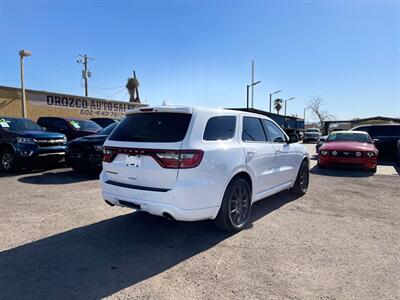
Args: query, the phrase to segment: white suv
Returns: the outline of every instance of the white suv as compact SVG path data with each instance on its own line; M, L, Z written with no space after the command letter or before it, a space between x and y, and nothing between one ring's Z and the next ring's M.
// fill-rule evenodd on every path
M173 106L161 106L129 111L104 144L103 170L100 177L103 197L108 204L130 207L176 220L191 221L206 219L215 219L218 226L230 232L236 232L242 229L249 220L252 203L286 189L292 189L298 196L307 192L309 177L309 159L306 149L298 143L296 134L290 139L275 122L265 116L247 112L221 109L209 109Z

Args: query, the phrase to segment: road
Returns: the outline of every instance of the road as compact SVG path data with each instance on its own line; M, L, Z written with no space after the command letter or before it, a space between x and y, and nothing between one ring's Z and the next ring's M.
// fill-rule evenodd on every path
M112 299L370 299L400 299L400 175L375 175L365 172L326 170L322 171L313 166L308 194L297 199L287 191L256 203L253 207L251 224L242 232L231 236L215 229L211 221L189 223L175 222L122 208L110 207L102 201L97 178L78 175L65 168L10 175L0 177L0 299L96 299L108 297Z

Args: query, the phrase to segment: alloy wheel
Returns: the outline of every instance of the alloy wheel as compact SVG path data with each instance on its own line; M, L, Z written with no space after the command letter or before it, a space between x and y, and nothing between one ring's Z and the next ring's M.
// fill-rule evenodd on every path
M300 177L300 186L303 192L305 192L307 190L309 183L309 173L307 164L304 164L301 170Z
M13 162L13 158L11 154L6 152L7 153L4 153L1 159L1 163L4 170L10 170L12 167Z
M230 216L232 223L236 226L240 226L245 223L248 217L249 210L250 204L250 198L248 192L244 186L236 186L232 193L230 197L229 208Z

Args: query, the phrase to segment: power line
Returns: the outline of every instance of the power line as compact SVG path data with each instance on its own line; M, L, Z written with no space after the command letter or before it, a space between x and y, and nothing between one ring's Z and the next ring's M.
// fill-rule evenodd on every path
M124 87L125 86L111 87L101 87L93 86L93 88L98 89L110 90L115 89L120 89Z
M108 98L110 98L120 93L121 92L126 88L124 87L120 89L120 90L113 94L107 97Z

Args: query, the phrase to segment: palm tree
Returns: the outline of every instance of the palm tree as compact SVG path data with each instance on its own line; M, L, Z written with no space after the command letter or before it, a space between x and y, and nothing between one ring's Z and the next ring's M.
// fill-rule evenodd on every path
M279 111L283 108L282 107L283 100L279 98L278 98L274 100L274 107L277 112L278 116L279 115Z
M138 92L139 82L136 77L131 77L130 79L129 77L126 86L126 87L130 95L130 99L129 102L137 103L141 103Z

